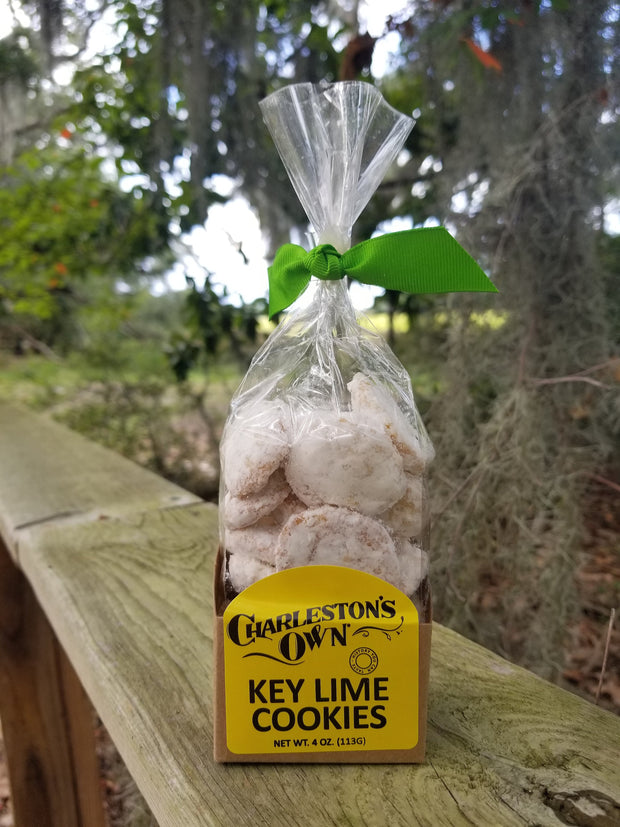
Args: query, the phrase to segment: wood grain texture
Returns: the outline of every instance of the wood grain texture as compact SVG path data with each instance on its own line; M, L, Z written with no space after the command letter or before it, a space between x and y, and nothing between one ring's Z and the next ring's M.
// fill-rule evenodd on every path
M16 825L43 827L104 827L103 801L99 769L95 753L94 720L91 706L72 667L60 646L23 573L16 569L0 539L0 709L12 791L12 804Z
M50 419L0 401L0 532L5 538L10 552L17 558L19 553L18 527L59 519L69 520L104 517L115 514L161 507L170 507L198 501L196 497L158 476L68 430Z
M350 825L382 825L415 827L576 824L591 827L611 827L620 823L620 719L531 675L437 624L433 634L427 762L423 765L216 765L212 757L213 710L212 572L217 542L217 508L204 503L169 508L173 495L167 483L161 491L148 473L116 465L114 457L90 451L90 444L54 426L54 434L74 460L63 459L62 473L53 496L45 491L54 484L53 464L47 467L48 481L34 486L44 505L28 502L34 462L36 468L37 447L31 446L23 466L14 458L25 455L18 446L10 450L16 495L5 478L0 484L0 507L6 541L19 545L21 566L95 706L162 827L199 827L253 824L274 827ZM25 434L14 424L11 439L21 441ZM60 516L68 502L74 510L71 518ZM92 471L97 456L103 472ZM0 458L7 447L0 435ZM88 490L80 491L81 473Z

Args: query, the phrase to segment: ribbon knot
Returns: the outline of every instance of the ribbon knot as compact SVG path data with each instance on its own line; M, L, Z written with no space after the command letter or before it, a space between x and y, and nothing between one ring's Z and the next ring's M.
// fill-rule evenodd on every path
M305 290L312 276L325 280L342 279L346 274L364 283L409 293L441 293L458 291L497 292L496 288L481 268L443 227L424 227L379 236L357 244L341 255L331 244L321 244L309 252L299 245L287 244L280 247L269 270L269 312L270 318L288 306Z
M338 280L344 278L345 272L342 262L341 254L330 244L321 244L311 250L304 259L303 265L307 269L308 273L322 280Z

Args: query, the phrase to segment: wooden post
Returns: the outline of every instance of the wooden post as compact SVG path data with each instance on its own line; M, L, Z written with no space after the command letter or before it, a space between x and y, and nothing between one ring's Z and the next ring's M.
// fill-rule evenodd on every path
M29 583L12 561L4 544L0 539L0 714L5 742L16 827L105 827L101 785L96 757L92 708L79 680L40 607Z

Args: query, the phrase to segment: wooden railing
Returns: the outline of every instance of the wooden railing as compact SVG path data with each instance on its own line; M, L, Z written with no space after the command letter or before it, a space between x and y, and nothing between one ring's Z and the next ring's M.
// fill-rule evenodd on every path
M104 822L94 747L90 698L161 827L192 827L200 825L391 825L585 825L603 827L620 824L620 719L502 659L438 624L433 629L427 761L422 765L217 765L212 759L212 571L217 542L217 508L41 416L0 403L0 706L17 827L100 827Z

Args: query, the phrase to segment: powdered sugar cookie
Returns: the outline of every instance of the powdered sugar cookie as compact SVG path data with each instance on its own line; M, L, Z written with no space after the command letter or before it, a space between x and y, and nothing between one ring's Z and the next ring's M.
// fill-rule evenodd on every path
M291 492L282 469L277 469L269 478L265 486L257 492L243 496L237 497L227 492L224 501L224 522L229 528L238 529L252 525L260 519L274 511L278 506L284 502Z
M352 410L360 420L372 427L385 430L403 459L405 471L421 474L434 457L434 449L420 421L418 429L409 421L389 392L362 373L357 373L347 386L350 392Z
M267 517L251 526L244 528L225 531L225 547L228 552L242 556L255 557L267 564L273 565L275 558L275 549L280 531L280 527L269 522L269 518Z
M399 564L401 590L406 594L410 596L415 594L423 580L428 575L429 565L428 555L416 545L405 540L398 540L396 543L396 551Z
M381 520L385 523L393 534L403 537L421 537L423 524L424 484L422 477L406 474L406 490L404 496L381 516Z
M316 411L308 417L304 427L292 442L286 468L287 479L295 495L310 507L326 504L350 508L370 516L380 514L399 500L404 494L406 486L402 459L385 433L356 422L350 414L340 414L328 411Z
M228 559L227 568L227 575L229 584L236 593L239 593L249 586L269 575L275 573L275 568L256 557L249 555L235 554L231 554Z
M267 564L273 565L276 545L281 529L290 517L305 511L307 507L290 492L285 500L269 513L250 526L239 529L225 529L225 547L228 551L243 555L254 555Z
M275 554L276 570L280 570L307 565L338 565L365 571L396 584L400 578L399 564L392 539L386 529L374 519L343 508L325 506L317 509L311 509L290 518L280 533Z
M269 522L281 528L291 516L298 514L306 510L307 506L292 493L289 493L286 499L280 504L267 516L262 520L265 524Z
M263 400L258 403L243 406L227 424L223 436L220 450L222 461L222 467L225 486L233 496L242 497L256 492L264 488L273 472L283 463L288 453L289 439L289 429L288 412L282 402Z

